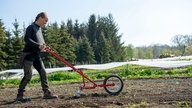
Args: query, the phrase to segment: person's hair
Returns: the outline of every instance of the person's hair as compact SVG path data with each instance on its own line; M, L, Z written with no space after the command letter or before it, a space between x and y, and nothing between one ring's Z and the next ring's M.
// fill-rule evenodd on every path
M45 18L46 17L46 13L44 12L40 12L42 13L39 13L36 17L35 21L37 21L39 17Z

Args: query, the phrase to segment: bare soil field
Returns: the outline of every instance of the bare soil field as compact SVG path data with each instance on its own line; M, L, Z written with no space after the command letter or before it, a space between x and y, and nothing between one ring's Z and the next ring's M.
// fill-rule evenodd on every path
M54 84L50 84L50 88L54 94L58 95L60 97L57 99L42 99L43 93L40 86L28 86L26 89L25 95L33 99L29 102L23 103L14 101L17 93L17 87L8 88L0 89L0 108L171 108L188 107L192 107L192 78L190 77L184 78L167 78L145 79L130 79L124 80L124 87L121 93L117 96L109 95L103 88L99 88L88 90L83 90L79 99L74 96L76 94L79 87L79 83L72 83ZM101 81L96 83L102 83Z

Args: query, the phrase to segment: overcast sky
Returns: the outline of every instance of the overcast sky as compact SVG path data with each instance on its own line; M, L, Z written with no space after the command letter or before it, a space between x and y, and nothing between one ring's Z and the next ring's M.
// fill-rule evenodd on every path
M171 38L176 35L181 35L192 34L192 0L1 0L0 9L0 18L3 22L7 30L12 30L12 24L16 18L20 24L20 28L22 28L24 22L27 27L33 20L34 22L36 15L40 12L44 11L48 13L49 17L49 22L56 22L60 23L62 21L66 22L68 18L74 21L77 19L79 20L79 23L87 23L89 18L91 14L95 14L97 16L105 16L107 17L110 12L112 14L115 21L119 28L119 35L123 33L121 40L126 45L131 44L135 46L141 46L145 45L146 46L159 43L160 44L165 44L172 45Z

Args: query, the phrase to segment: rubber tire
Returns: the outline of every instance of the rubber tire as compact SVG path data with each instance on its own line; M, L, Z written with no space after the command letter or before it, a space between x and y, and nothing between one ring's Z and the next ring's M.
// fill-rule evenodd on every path
M119 76L115 75L111 75L107 77L104 79L104 80L103 84L106 85L109 79L110 80L112 78L116 78L117 81L120 82L120 86L117 87L116 90L112 90L111 91L110 86L104 86L105 91L111 95L117 95L122 91L124 84L122 80Z

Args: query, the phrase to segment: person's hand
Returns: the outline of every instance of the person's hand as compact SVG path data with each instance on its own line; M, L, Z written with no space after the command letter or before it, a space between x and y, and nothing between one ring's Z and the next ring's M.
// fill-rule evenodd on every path
M46 49L52 50L51 49L51 47L47 45L46 44Z
M44 44L43 44L39 45L40 52L41 51L45 48L46 48L46 45Z

